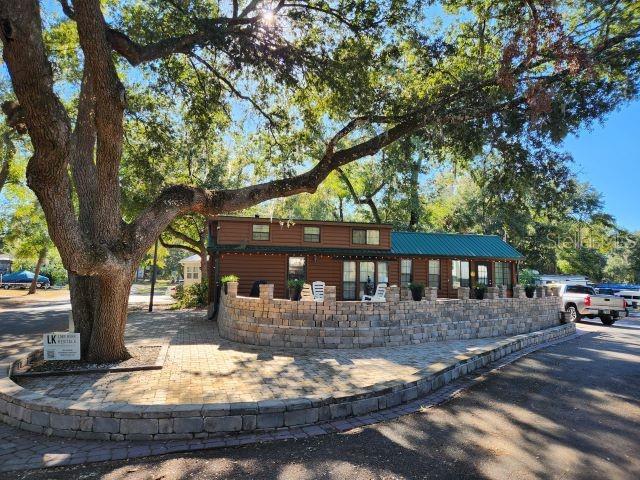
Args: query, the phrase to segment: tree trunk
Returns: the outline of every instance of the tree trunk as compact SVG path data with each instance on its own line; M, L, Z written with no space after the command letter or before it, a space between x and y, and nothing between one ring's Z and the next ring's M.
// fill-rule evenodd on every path
M111 362L131 358L124 343L124 333L127 319L128 299L133 279L133 272L116 271L108 275L102 275L96 278L97 288L97 294L95 304L95 311L88 351L86 359L93 362Z
M206 283L208 278L208 268L207 253L206 246L202 246L201 249L200 255L201 271L200 279L201 283Z
M46 258L47 252L47 248L40 251L36 265L35 269L34 276L27 294L35 294L36 292L39 274L40 274L41 267L44 262Z
M417 230L421 214L421 208L419 192L419 177L422 167L422 157L418 154L415 161L412 160L413 152L413 148L410 136L404 142L405 161L411 165L411 173L409 185L410 189L408 199L410 215L408 226L408 231L413 231Z
M96 307L98 284L98 279L95 277L76 275L69 271L69 281L73 320L76 333L80 333L81 343L81 352L82 358L86 358L88 352Z

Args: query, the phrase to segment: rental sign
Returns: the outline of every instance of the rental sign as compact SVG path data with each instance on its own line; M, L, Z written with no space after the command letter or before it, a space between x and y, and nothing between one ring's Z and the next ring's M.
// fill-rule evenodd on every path
M80 333L54 332L43 335L44 355L44 360L80 360Z

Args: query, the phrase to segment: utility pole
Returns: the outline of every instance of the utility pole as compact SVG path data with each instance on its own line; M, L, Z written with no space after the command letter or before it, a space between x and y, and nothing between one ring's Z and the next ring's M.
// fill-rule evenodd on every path
M152 274L151 283L150 300L148 312L153 312L153 304L155 285L156 281L157 265L158 239L157 239L155 243L154 250L153 261Z

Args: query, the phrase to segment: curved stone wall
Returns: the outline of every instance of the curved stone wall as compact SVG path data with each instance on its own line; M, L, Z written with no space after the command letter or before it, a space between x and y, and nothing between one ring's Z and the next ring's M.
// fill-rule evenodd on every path
M74 401L39 394L23 388L11 380L12 369L28 361L27 355L0 366L0 421L15 427L35 433L68 438L121 441L126 440L177 440L217 438L221 436L251 434L295 429L360 416L410 402L458 378L507 355L525 348L546 343L575 333L575 324L571 323L536 332L514 336L500 341L493 347L456 356L453 362L425 366L415 381L378 385L358 394L342 395L338 392L328 397L268 399L256 402L201 404L179 404L147 405L94 402L90 399Z
M560 299L556 296L537 298L508 298L443 300L400 301L398 287L389 287L387 296L388 302L370 303L335 300L335 287L326 287L324 302L302 301L298 302L273 298L273 285L261 285L260 298L237 297L237 284L228 284L228 293L222 295L218 321L221 336L233 341L254 345L295 348L361 348L404 345L436 341L478 338L528 333L560 324Z

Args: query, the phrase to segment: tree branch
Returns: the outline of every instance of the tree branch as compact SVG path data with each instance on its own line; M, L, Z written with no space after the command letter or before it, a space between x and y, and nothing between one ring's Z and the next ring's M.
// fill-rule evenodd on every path
M14 91L22 111L34 151L27 168L27 183L36 194L44 211L50 236L57 245L66 268L82 274L93 274L102 269L115 270L118 265L114 255L103 245L93 243L84 236L76 219L72 201L70 180L67 170L70 154L71 123L65 108L53 89L53 71L45 50L39 6L37 0L24 0L17 2L0 2L1 36L3 47L3 58L8 68Z
M251 104L270 124L275 125L276 123L272 116L263 109L252 97L242 94L228 79L218 72L218 70L205 59L194 53L190 53L189 56L195 58L203 65L238 98L242 100L249 101Z
M363 194L361 198L356 192L354 187L347 175L341 168L337 168L336 170L348 189L353 199L354 203L361 205L367 205L369 208L374 219L377 223L381 223L381 218L377 206L372 198L387 184L383 181L371 194Z
M165 248L173 248L185 250L193 253L196 254L200 255L200 251L186 245L177 244L173 244L166 242L160 235L159 240L161 245Z
M200 248L202 244L199 240L195 240L182 232L178 231L177 229L170 225L165 229L175 237L180 239L196 249L198 249L197 253L200 253Z

